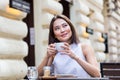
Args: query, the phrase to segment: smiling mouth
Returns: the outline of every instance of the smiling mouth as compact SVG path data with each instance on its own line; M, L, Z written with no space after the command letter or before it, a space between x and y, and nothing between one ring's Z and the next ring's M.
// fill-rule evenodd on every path
M67 35L67 33L63 34L62 33L61 37L66 37Z

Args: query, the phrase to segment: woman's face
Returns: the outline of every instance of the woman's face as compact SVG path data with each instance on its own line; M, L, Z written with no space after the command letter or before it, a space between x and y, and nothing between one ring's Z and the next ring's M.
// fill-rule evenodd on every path
M57 19L56 19L53 25L53 29L55 36L59 41L64 42L68 42L69 43L71 35L72 37L72 33L71 29L69 25L65 20L59 18Z

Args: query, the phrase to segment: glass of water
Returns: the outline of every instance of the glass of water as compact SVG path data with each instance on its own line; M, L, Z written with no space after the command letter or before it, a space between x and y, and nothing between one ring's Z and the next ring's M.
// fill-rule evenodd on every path
M29 80L37 80L38 76L38 71L36 67L34 66L29 66L28 69L27 76Z

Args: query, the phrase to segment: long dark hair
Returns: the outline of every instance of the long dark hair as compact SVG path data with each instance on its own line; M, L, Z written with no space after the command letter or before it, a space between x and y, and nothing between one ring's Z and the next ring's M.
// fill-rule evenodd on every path
M63 15L56 15L52 18L49 28L49 37L48 44L54 43L57 42L61 42L59 40L55 38L54 32L53 29L53 25L56 19L60 18L61 19L65 20L70 26L72 33L72 35L70 39L70 44L75 43L76 43L76 44L80 42L78 38L74 27L70 20L70 19Z

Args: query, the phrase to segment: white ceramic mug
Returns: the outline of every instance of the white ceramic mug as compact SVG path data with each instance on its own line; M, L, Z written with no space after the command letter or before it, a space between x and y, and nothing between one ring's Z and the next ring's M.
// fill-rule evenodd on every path
M55 43L55 47L57 51L60 51L65 49L60 46L64 46L64 43L62 42L58 42L60 43Z

